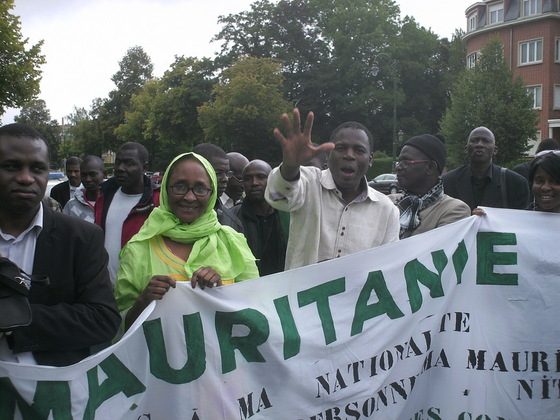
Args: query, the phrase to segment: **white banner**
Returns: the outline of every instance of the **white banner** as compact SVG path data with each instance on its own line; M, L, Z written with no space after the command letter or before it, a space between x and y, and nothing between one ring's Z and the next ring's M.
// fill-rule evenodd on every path
M170 291L158 305L152 304L119 343L75 365L62 368L27 366L0 362L0 419L227 419L341 420L346 419L443 420L560 419L560 218L557 214L487 208L487 217L473 217L431 232L347 257L212 290L192 289L185 283Z

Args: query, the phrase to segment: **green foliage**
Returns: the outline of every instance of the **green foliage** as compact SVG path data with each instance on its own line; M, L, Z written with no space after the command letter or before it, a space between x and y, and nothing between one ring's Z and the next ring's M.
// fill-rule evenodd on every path
M372 179L381 174L388 173L392 173L392 157L378 157L380 158L375 157L373 161L372 165L368 170L366 176L368 181Z
M139 141L146 146L150 154L150 168L154 170L164 170L173 157L185 151L191 150L194 145L203 141L204 135L198 121L197 107L210 100L211 91L215 81L213 74L215 68L213 63L207 59L200 60L192 57L176 57L175 61L161 79L154 79L146 83L140 91L132 97L129 109L126 113L126 122L120 125L115 131L120 142L133 141Z
M125 114L125 122L115 129L115 133L119 141L123 143L131 141L142 143L148 149L150 162L154 162L158 150L157 143L157 136L150 123L153 113L153 109L155 101L161 90L161 80L154 79L145 83L141 90L131 98L129 109Z
M100 122L95 117L95 111L88 112L85 108L74 108L74 112L67 117L71 125L68 131L68 144L65 138L64 144L65 152L67 148L74 153L66 152L70 155L92 155L101 156L106 150L101 140L103 136L103 132L100 128ZM92 103L92 110L99 109L100 105L98 105L101 100L97 100Z
M153 65L150 58L141 47L136 46L129 49L123 58L119 63L119 71L113 75L111 79L116 84L116 89L108 93L110 98L97 101L92 111L96 123L96 127L100 132L101 135L99 139L100 145L103 151L112 150L117 150L121 143L115 133L116 128L125 122L125 113L129 108L132 96L140 91L145 83L153 77Z
M243 56L276 58L282 61L286 98L299 107L304 115L310 110L315 111L314 135L321 140L327 139L334 128L345 121L358 121L366 125L374 135L376 147L390 152L392 147L393 115L393 99L397 100L397 130L402 129L409 135L438 131L438 122L445 108L451 79L445 77L450 67L448 62L453 53L453 44L445 40L440 41L435 34L421 27L411 18L399 19L399 6L392 0L282 0L275 4L266 0L252 3L251 10L219 18L224 28L214 39L223 41L219 62L226 66L235 58ZM375 62L380 68L379 74L373 77L371 69ZM379 59L379 53L389 54L390 59ZM395 76L397 83L395 92L393 81Z
M435 34L419 25L409 16L401 20L399 8L395 0L256 0L248 11L220 17L222 29L215 39L223 42L221 53L215 60L178 57L161 79L152 78L153 66L141 47L131 48L119 64L120 70L111 78L117 87L105 98L96 99L87 115L78 118L71 131L75 143L64 143L65 152L78 145L84 153L97 155L116 148L125 141L139 141L149 149L151 170L162 170L175 155L203 141L215 142L228 151L238 150L251 158L258 157L273 163L281 159L280 148L272 136L273 128L280 124L279 116L297 105L304 116L311 110L315 111L314 141L321 143L327 140L335 127L346 121L359 121L372 130L376 148L392 154L393 123L393 102L397 102L397 130L404 130L406 137L439 131L438 123L449 99L450 86L464 66L464 48L458 35L451 40L439 40ZM371 70L375 63L381 68L375 77Z
M111 77L116 86L118 94L122 96L124 100L130 100L131 96L142 88L145 83L153 77L153 65L149 56L144 52L143 48L138 45L127 50L127 53L119 63L120 70Z
M532 109L532 102L521 79L514 77L513 72L504 61L501 41L492 38L482 49L480 58L475 67L463 72L453 89L451 97L451 106L444 115L441 124L441 131L447 140L446 145L448 149L448 167L451 169L465 163L464 147L469 134L476 127L485 126L494 133L499 151L495 161L500 164L516 160L529 150L528 140L536 138L537 113Z
M23 106L18 116L14 117L15 122L26 124L38 130L43 135L49 146L51 158L51 162L54 164L58 164L59 155L58 151L60 143L62 139L62 132L61 128L56 120L51 120L50 112L47 108L44 100L37 99L30 101Z
M238 61L223 73L222 82L216 85L213 91L213 100L198 108L199 121L204 131L207 141L218 144L227 151L238 151L251 159L258 158L268 161L279 160L280 150L272 135L274 127L278 125L279 115L290 110L290 104L284 100L281 91L283 79L280 73L280 65L276 60L263 58L247 58Z
M15 16L10 13L14 6L14 0L3 0L0 4L0 116L10 107L20 107L32 99L39 93L41 76L40 66L45 63L45 57L40 54L43 40L26 50L27 39L22 39L19 17Z

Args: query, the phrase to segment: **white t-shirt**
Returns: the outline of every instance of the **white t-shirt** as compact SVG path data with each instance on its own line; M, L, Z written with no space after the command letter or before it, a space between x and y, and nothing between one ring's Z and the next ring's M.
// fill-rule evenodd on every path
M119 265L119 254L121 250L122 230L123 224L133 207L140 201L142 194L135 194L131 195L123 193L120 187L115 194L108 210L105 223L105 247L109 256L109 261L108 268L111 281L114 285Z

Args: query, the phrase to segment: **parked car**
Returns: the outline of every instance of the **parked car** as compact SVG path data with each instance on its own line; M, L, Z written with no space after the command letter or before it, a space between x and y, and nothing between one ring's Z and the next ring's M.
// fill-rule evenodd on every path
M67 179L66 175L62 172L54 171L49 173L49 177L45 194L46 196L50 196L50 192L53 187L58 184L67 180Z
M372 180L368 182L368 185L381 192L385 194L393 194L401 191L398 184L397 177L395 174L392 174L383 174L379 175Z

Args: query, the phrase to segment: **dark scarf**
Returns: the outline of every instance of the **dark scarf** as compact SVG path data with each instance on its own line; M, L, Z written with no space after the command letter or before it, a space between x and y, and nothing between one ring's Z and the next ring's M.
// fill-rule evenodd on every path
M401 239L406 231L412 231L416 229L420 226L421 222L419 214L422 210L428 207L443 195L443 180L440 178L439 182L423 196L418 196L405 192L403 196L395 203L399 210L400 214L400 237Z

